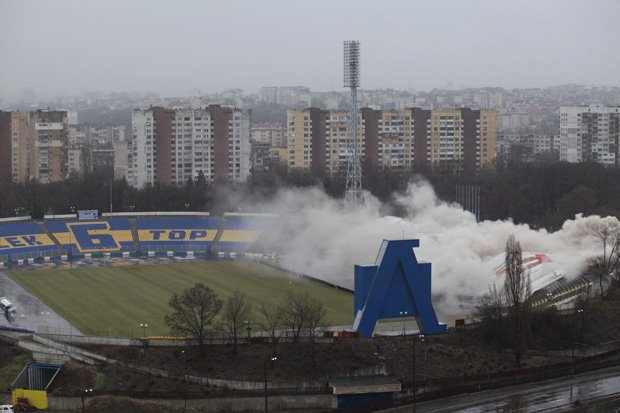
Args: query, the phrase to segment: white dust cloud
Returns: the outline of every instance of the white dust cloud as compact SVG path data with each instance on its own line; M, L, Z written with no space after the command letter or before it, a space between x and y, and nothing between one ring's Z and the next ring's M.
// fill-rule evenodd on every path
M458 204L449 204L438 199L430 185L425 182L410 183L406 193L395 195L395 200L407 213L405 219L381 214L382 204L366 192L363 205L349 205L342 201L333 199L317 188L280 191L274 201L264 206L264 210L279 213L279 223L270 229L266 242L279 252L281 266L296 272L303 273L353 289L354 264L368 264L374 262L383 239L420 239L420 248L414 249L419 261L432 262L432 284L433 294L444 298L444 304L457 306L462 296L475 297L488 290L495 277L493 258L504 252L506 240L513 233L524 251L550 254L561 272L570 278L578 275L583 269L588 258L601 253L602 249L592 235L592 228L602 220L618 220L612 217L602 218L597 216L583 217L579 215L573 220L567 220L560 231L550 233L545 230L535 230L526 225L517 225L510 221L486 221L477 223L473 214L463 210Z

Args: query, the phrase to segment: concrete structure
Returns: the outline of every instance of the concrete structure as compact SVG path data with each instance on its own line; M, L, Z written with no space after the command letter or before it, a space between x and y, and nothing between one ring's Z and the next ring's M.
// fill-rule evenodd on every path
M418 263L413 249L419 247L419 240L409 240L384 240L380 248L374 265L355 265L355 283L354 308L355 318L353 329L359 331L363 337L368 338L372 337L378 320L383 319L415 317L421 334L440 334L446 332L448 326L438 322L432 303L431 292L431 263Z
M11 112L0 111L0 182L10 182L12 178L11 162L12 158L11 129Z
M559 151L560 143L558 135L554 134L512 133L499 133L497 139L496 150L498 162L508 165L531 163L541 160L559 159Z
M31 178L37 179L42 183L56 182L65 179L67 175L67 154L68 132L68 122L66 112L54 111L37 111L35 114L35 122L34 127L35 131L34 148L30 147L30 153L34 152L35 161L30 166Z
M496 127L495 112L485 110L475 111L467 108L452 110L427 110L418 108L384 111L363 107L358 114L359 134L358 153L365 164L388 169L420 170L429 167L449 167L458 170L476 170L482 167L494 165L496 153ZM316 108L310 108L303 110L287 111L287 133L289 157L288 167L307 169L319 176L340 174L345 167L350 139L349 121L350 113L343 111L327 111Z
M260 101L268 103L275 103L292 107L298 106L307 107L311 105L312 93L308 87L300 86L284 86L282 87L271 86L267 87L261 87L259 90L259 97Z
M259 91L259 95L260 101L268 103L277 103L278 101L278 87L274 86L270 86L272 87L261 87Z
M414 144L413 114L411 110L384 111L384 112L369 110L367 109L363 112L366 123L370 126L377 120L378 122L377 127L368 128L373 131L377 129L376 143L374 134L369 131L367 137L373 144L368 147L370 161L375 165L390 169L411 169L413 163L414 153L413 142Z
M333 393L337 398L337 405L339 410L353 411L360 409L368 408L369 406L376 407L390 406L392 403L392 396L401 391L401 384L396 378L382 375L374 376L347 377L330 379L329 383L332 388Z
M114 164L115 156L114 149L93 149L90 154L91 160L91 171L96 174L106 177L110 179L114 177Z
M349 129L350 123L349 118L351 113L344 111L326 111L316 108L309 108L301 111L288 111L287 118L287 137L289 157L289 168L297 168L308 169L318 176L339 174L345 171L351 138ZM358 149L360 158L364 158L364 132L363 121L360 120L359 141Z
M268 144L270 147L279 148L286 148L286 138L283 125L279 123L263 123L259 124L252 124L250 132L251 134L251 142L256 143Z
M620 107L609 107L592 106L588 107L560 107L560 160L573 163L578 162L595 162L610 166L618 166L618 151L620 123Z
M240 182L246 181L250 174L250 120L248 111L212 105L205 109L181 109L175 110L158 107L153 107L147 110L134 110L132 118L133 126L133 135L128 151L128 182L135 187L142 187L147 184L158 183L180 185L190 179L195 179L202 175L207 181Z
M485 165L493 164L495 157L496 131L496 117L495 112L486 110L474 111L465 108L456 110L430 110L430 118L427 122L428 127L427 132L426 151L416 151L416 157L421 164L422 159L433 166L452 164L455 170L476 170Z
M115 140L113 145L114 147L114 179L120 179L127 178L128 174L128 141L124 140Z
M11 180L15 182L25 182L32 179L37 179L42 183L57 182L67 177L68 126L67 113L63 111L38 110L34 112L0 112L0 180Z
M30 156L29 149L34 145L33 141L32 130L33 128L31 119L33 116L31 112L11 112L11 149L12 157L11 162L12 178L13 182L25 182L30 178L29 167L31 159L33 163L35 158Z
M82 149L68 149L68 171L69 175L73 175L80 176L83 174L84 170L83 164Z

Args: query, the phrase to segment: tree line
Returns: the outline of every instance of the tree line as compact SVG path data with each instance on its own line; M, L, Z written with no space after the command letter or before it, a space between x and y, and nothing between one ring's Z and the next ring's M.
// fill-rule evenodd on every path
M511 234L505 244L505 273L503 287L492 286L479 300L477 308L473 315L473 319L480 322L480 329L486 342L494 344L499 348L512 348L516 365L521 367L523 357L526 351L533 342L533 335L538 329L538 335L545 335L554 324L565 330L564 322L558 318L555 309L549 301L549 296L537 298L546 298L548 302L536 310L533 306L534 297L531 285L530 271L523 264L522 250L519 241ZM600 249L600 253L589 258L587 272L591 280L598 280L598 295L601 300L605 300L614 286L620 286L620 222L615 217L607 217L592 228L592 233ZM591 283L585 292L575 299L575 313L584 311L590 297ZM568 337L574 349L575 341L574 326L571 327L572 337ZM565 335L566 331L559 334Z
M204 356L204 345L209 335L216 331L226 331L233 342L233 353L236 354L240 335L247 323L256 318L258 326L270 336L272 356L276 354L276 347L282 336L285 329L291 332L294 343L299 343L302 335L309 337L312 365L315 366L315 342L319 327L325 323L326 310L322 302L305 292L288 291L284 293L279 303L269 302L261 302L254 313L252 304L244 293L236 289L225 301L219 297L213 289L200 282L178 294L173 294L169 301L170 313L165 315L164 320L172 334L177 334L194 339L199 347L200 356Z
M572 219L578 213L620 217L620 168L607 168L595 163L582 163L574 164L550 162L483 169L475 172L456 172L451 168L430 168L420 171L404 171L384 169L365 165L362 184L365 189L392 208L391 214L399 215L398 205L392 205L392 193L404 190L413 179L427 179L433 186L438 196L448 202L456 201L456 185L472 185L480 188L480 215L483 220L513 219L514 223L526 223L535 228L545 228L551 231L558 230L566 219ZM344 174L335 177L315 175L308 171L292 170L275 165L269 171L256 173L244 184L207 183L203 177L188 181L180 187L158 184L148 185L140 189L133 188L123 179L111 180L94 174L79 178L73 177L58 183L44 184L33 181L17 184L8 183L0 184L0 216L5 217L28 214L39 220L43 215L68 213L73 209L96 209L101 212L160 211L236 211L244 205L252 205L259 201L269 201L280 188L319 186L335 198L344 196L345 184Z

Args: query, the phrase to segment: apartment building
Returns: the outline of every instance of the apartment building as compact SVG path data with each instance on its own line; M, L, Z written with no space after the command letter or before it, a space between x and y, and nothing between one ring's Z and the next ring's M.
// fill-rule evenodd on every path
M248 111L212 105L205 109L169 109L161 107L152 107L146 110L134 110L132 115L133 135L128 150L128 182L135 187L158 183L176 185L181 185L189 179L195 179L202 174L207 181L240 182L246 181L250 174L250 117Z
M266 87L261 87L259 90L259 97L260 101L268 103L277 103L278 101L278 87L274 86L270 86Z
M542 160L558 159L559 151L559 140L557 134L509 133L500 133L497 138L496 151L498 161L505 165L531 163Z
M284 131L283 125L279 123L253 123L251 126L251 141L254 143L266 144L272 147L280 148L282 147L286 147L286 137Z
M620 107L611 107L592 106L588 107L560 107L560 161L571 162L595 162L610 166L618 166L618 151L620 123Z
M0 182L10 182L12 178L11 161L12 157L11 130L11 112L0 111Z
M34 112L0 112L0 180L18 182L25 182L34 178L42 183L56 182L65 179L67 174L68 123L66 111L39 110Z
M307 107L311 105L312 93L308 87L300 86L288 86L278 87L272 86L270 87L261 87L259 90L259 97L260 101L268 103L275 103L292 107L293 106L303 105Z
M287 112L287 137L289 157L288 168L297 168L308 169L318 176L339 174L346 166L346 162L351 146L351 138L349 130L350 118L350 113L345 111L328 111L317 108L309 108L304 110ZM360 113L358 113L358 125L360 125L358 132L358 155L363 158L365 150L364 123Z
M418 108L383 111L363 107L358 114L359 138L358 154L366 164L382 168L407 170L443 166L458 170L475 170L484 166L493 165L495 161L496 133L496 111L463 109L449 110L426 110ZM316 108L287 112L287 133L290 168L305 168L318 175L334 175L342 172L346 164L350 141L350 113L343 111L327 111Z

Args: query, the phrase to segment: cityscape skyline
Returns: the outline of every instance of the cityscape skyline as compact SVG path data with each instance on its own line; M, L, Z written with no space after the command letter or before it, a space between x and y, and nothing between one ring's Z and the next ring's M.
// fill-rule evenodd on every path
M0 13L8 18L0 29L0 36L7 40L0 45L0 54L8 56L0 86L0 95L12 97L29 87L42 97L75 95L89 91L115 92L130 91L152 91L167 96L184 95L192 90L215 91L237 87L254 94L262 86L305 85L314 90L343 90L341 75L343 41L354 39L362 42L361 89L383 88L425 90L444 87L538 87L571 83L616 86L620 57L609 52L619 32L614 16L620 15L620 3L607 1L593 3L552 1L537 3L532 1L506 2L477 1L430 4L419 2L317 2L314 7L271 0L249 5L243 2L216 3L188 1L177 3L136 1L129 3L114 1L99 3L67 0L50 3L8 0L0 4Z

